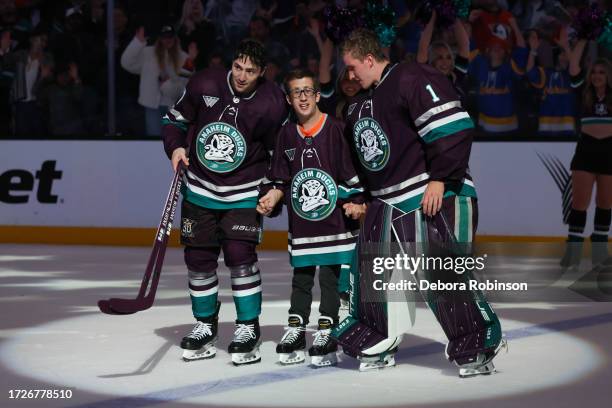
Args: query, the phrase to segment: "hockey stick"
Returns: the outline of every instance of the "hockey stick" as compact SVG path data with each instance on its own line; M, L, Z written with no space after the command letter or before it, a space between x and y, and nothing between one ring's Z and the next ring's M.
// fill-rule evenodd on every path
M112 298L98 301L98 306L101 312L108 314L132 314L150 308L153 304L160 277L166 250L179 197L182 184L183 165L180 162L175 174L166 200L160 223L157 230L154 243L137 297L133 299ZM147 288L150 289L147 295Z

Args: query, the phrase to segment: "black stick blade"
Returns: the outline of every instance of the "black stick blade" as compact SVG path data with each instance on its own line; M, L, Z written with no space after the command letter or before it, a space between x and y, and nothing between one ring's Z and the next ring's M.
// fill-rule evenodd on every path
M109 308L116 314L132 314L148 309L152 306L153 300L148 297L143 298L129 299L112 298L108 300L109 304Z
M100 311L105 314L114 315L118 315L123 313L119 313L111 308L109 300L103 299L105 300L99 300L97 305Z

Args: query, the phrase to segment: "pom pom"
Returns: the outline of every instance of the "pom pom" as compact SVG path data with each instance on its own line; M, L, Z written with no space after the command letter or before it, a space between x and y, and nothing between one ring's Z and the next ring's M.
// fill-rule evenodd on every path
M572 23L572 27L575 29L576 35L579 39L594 40L598 39L604 28L604 21L605 17L604 12L596 3L582 8L581 8Z
M604 25L601 33L597 41L599 44L608 50L612 51L612 13L608 13L604 20Z
M356 11L345 8L341 8L337 6L329 6L324 9L323 15L325 24L325 33L330 38L333 43L338 44L342 42L347 37L350 32L359 27L363 27L363 20L360 14Z
M422 25L426 25L431 18L434 9L436 13L436 28L441 29L447 29L453 25L457 18L467 18L469 14L469 10L471 2L470 0L424 0L417 9L415 17Z
M396 34L395 23L395 14L390 7L372 3L368 3L364 18L366 27L374 31L377 35L380 42L383 47L389 47L395 39Z
M471 0L454 0L455 9L455 13L458 18L463 19L467 19L469 15L471 3Z

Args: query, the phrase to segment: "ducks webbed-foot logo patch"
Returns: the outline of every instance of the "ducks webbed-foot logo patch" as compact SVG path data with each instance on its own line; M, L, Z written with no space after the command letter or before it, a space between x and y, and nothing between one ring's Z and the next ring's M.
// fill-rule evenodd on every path
M361 164L367 169L371 171L378 171L384 168L388 161L390 153L390 145L387 136L378 122L371 118L363 118L356 122L353 129L353 139Z

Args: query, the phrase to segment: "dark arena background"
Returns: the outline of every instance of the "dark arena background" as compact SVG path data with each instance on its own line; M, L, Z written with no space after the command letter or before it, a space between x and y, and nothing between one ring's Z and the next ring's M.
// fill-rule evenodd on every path
M421 1L399 0L0 0L0 407L496 407L609 407L612 377L612 262L609 256L612 147L612 7L605 0L435 0ZM247 37L262 43L268 58L260 80L285 92L284 75L297 68L310 69L318 79L319 110L342 121L355 109L353 100L371 92L347 72L339 44L352 30L365 27L374 30L390 63L430 65L449 77L474 125L468 169L478 194L478 227L473 239L473 254L487 259L479 280L527 284L527 290L484 290L501 323L508 347L495 357L496 373L460 379L457 367L444 357L447 338L425 302L416 300L416 319L395 354L395 367L359 372L360 361L338 351L338 364L319 368L308 363L281 366L275 349L287 326L293 271L287 252L288 221L286 208L279 217L265 218L257 253L261 282L261 363L235 367L228 352L236 317L232 287L236 285L221 253L217 267L219 312L217 354L213 359L183 362L181 340L194 327L181 236L192 233L178 206L171 220L172 193L163 207L175 174L164 150L163 135L191 77L203 70L224 73L218 87L230 87L236 47ZM147 270L159 279L157 290L151 307L133 314L102 314L98 302L111 298L135 299ZM577 142L598 138L585 154L605 169L576 176ZM317 333L321 289L315 278L311 318L306 330L307 348ZM214 109L219 97L205 94L198 101L203 109ZM340 321L350 312L342 306Z

